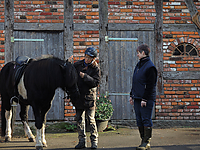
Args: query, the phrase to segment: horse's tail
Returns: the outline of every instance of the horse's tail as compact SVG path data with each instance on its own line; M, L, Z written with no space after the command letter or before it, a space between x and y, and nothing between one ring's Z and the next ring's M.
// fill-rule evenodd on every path
M4 104L2 100L2 96L1 99L1 136L5 136L6 124L5 113L5 109ZM1 73L2 75L2 69L0 72L0 95L2 92L2 80L1 75L2 77Z
M3 101L2 100L1 107L1 136L5 136L6 126L6 122L5 113L5 109Z

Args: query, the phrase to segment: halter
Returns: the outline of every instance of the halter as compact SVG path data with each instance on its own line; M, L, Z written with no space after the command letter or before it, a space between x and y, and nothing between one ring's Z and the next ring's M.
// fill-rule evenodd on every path
M73 93L75 93L79 92L79 90L77 84L75 85L76 87L76 89L71 91L67 90L67 87L64 87L64 90L67 94L67 96L64 96L63 99L67 99L65 98L69 99ZM61 67L66 69L68 61L67 63L67 60L64 64L60 64ZM74 67L73 65L72 67Z

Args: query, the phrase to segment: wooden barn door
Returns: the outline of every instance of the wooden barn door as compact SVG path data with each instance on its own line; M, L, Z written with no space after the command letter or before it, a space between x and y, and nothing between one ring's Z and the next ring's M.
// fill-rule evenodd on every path
M113 41L109 41L108 48L108 58L109 70L108 75L109 73L108 80L108 87L111 101L112 101L114 109L114 113L113 114L112 119L135 119L135 115L134 113L133 106L130 105L129 100L129 94L131 89L132 83L132 79L134 68L138 61L136 49L139 45L144 43L149 45L151 50L150 56L153 62L154 62L154 32L152 31L109 31L107 35L111 38L138 38L138 41L136 42Z
M41 58L43 54L44 55L52 55L59 58L64 59L63 40L63 32L55 31L57 32L41 31L15 31L14 34L14 49L13 60L17 59L16 58L16 57L24 55L24 56L28 56L31 58ZM64 102L63 98L65 93L60 89L57 89L56 92L52 105L52 106L47 115L47 120L64 120ZM29 115L29 120L35 120L32 109L30 106ZM20 120L19 113L16 114L18 115L16 116L17 120ZM18 106L17 111L17 112L21 111L20 110L20 106Z

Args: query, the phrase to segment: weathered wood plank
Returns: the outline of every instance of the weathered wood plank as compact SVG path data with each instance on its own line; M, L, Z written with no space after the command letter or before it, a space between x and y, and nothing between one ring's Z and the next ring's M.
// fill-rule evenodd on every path
M63 32L59 32L41 31L14 31L14 37L24 39L22 38L31 39L44 39L44 43L43 41L31 42L22 41L14 42L14 55L15 57L13 59L20 55L26 55L32 58L41 58L42 53L44 55L50 54L62 59L64 59L63 44ZM64 102L62 98L64 97L64 91L60 89L57 89L55 95L54 99L52 103L52 106L47 115L47 120L64 120ZM33 113L31 108L29 111L29 120L35 120ZM20 120L19 114L18 112L17 115L17 120ZM16 109L19 113L20 108Z
M163 31L185 31L196 32L195 25L193 24L179 24L181 25L177 24L163 24Z
M54 31L59 30L63 30L64 28L64 27L63 23L14 23L14 30L51 30L53 31L56 30Z
M73 29L74 31L73 22L73 0L64 0L64 32L63 36L64 42L63 40L64 44L63 42L64 45L65 59L69 58L72 54L73 56Z
M198 80L200 79L200 75L199 75L200 73L197 71L188 71L190 72L186 71L179 71L181 72L177 71L176 72L170 71L172 72L163 72L163 79L168 80L190 80L195 79L193 80Z
M4 30L4 23L0 23L0 30Z
M185 2L189 10L191 17L193 17L198 11L196 7L196 6L192 0L185 0ZM198 26L193 22L195 26L195 28L199 35L200 37L200 30Z
M14 30L31 30L33 31L38 30L59 31L63 31L64 29L64 25L61 23L14 23ZM145 31L152 31L154 30L154 26L153 25L149 25L135 24L136 25L128 24L116 24L108 23L108 30L111 31L118 31L116 30L123 31ZM163 24L163 31L189 31L196 32L195 25L193 24ZM92 30L94 31L99 30L99 24L83 24L75 23L74 26L74 31L83 31ZM0 23L0 29L3 30L4 28L4 23Z
M5 32L5 40L6 38L5 43L5 63L6 63L12 60L13 56L13 43L11 43L11 38L13 35L14 19L14 0L6 0L5 3L5 22L4 26Z
M100 93L106 93L104 92L108 91L108 43L105 42L105 36L107 35L108 21L108 0L99 0L99 54L101 73L100 89Z
M153 31L154 29L154 25L152 24L136 24L132 25L134 24L130 24L114 23L109 23L108 26L108 30L111 31L118 31L116 30L123 31Z
M164 91L163 90L163 59L163 28L163 0L156 0L154 1L157 17L156 16L155 29L155 46L156 50L155 55L155 64L158 72L157 87L157 95L159 95L163 94Z
M114 111L112 119L135 119L134 111L132 105L131 106L128 100L129 100L129 95L121 95L118 93L129 93L131 89L133 72L134 68L136 65L138 61L136 49L139 45L144 43L148 44L151 50L151 59L154 60L155 54L155 48L154 40L152 40L154 37L154 32L152 31L108 31L108 36L110 37L121 38L138 38L138 42L128 42L120 41L122 42L113 41L109 41L108 48L108 62L109 66L108 70L109 74L108 77L109 92L114 94L109 97L112 101L114 109ZM115 92L116 95L114 95Z

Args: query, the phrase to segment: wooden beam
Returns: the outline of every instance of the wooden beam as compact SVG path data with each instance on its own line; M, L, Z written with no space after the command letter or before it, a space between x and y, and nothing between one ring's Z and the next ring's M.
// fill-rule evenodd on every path
M29 30L34 31L34 30L38 31L36 30L43 31L41 30L50 31L48 30L55 31L62 31L64 29L63 25L64 27L63 23L14 23L14 30L22 31L25 30Z
M163 90L163 0L155 0L154 2L156 11L156 15L155 30L155 48L156 46L155 53L155 64L157 68L158 73L157 88L157 95L162 95L164 91Z
M163 72L163 79L168 80L199 80L200 78L199 71L188 71L190 72L186 71L171 71L167 72Z
M163 24L163 31L185 31L196 32L195 25L193 24Z
M193 1L194 0L185 0L185 2L189 10L191 17L193 17L198 11ZM200 37L200 30L196 24L194 22L196 30L198 33Z
M73 56L73 29L74 31L73 22L73 0L64 0L64 31L63 35L65 36L63 38L64 42L63 40L64 45L63 48L64 46L65 59L68 59L72 54Z
M0 23L0 30L4 30L4 23Z
M12 61L13 57L13 43L11 41L11 37L13 36L14 20L14 0L6 0L4 1L5 7L5 21L4 25L5 33L5 63L10 62L8 61Z
M100 94L102 94L108 91L108 43L106 43L105 38L106 34L107 36L108 24L108 0L99 0L99 41L99 55L100 63L101 75L100 90Z
M33 30L46 31L63 31L64 29L64 24L62 23L14 23L14 30L20 31L19 30L23 31L28 30L35 31ZM108 23L108 30L111 31L150 31L154 30L154 25L137 24L133 25L129 24L118 24ZM196 32L195 25L193 24L163 24L163 31L191 31ZM86 24L74 23L74 31L85 31L92 30L94 31L99 30L99 24ZM4 23L0 23L0 29L3 30L4 30Z

